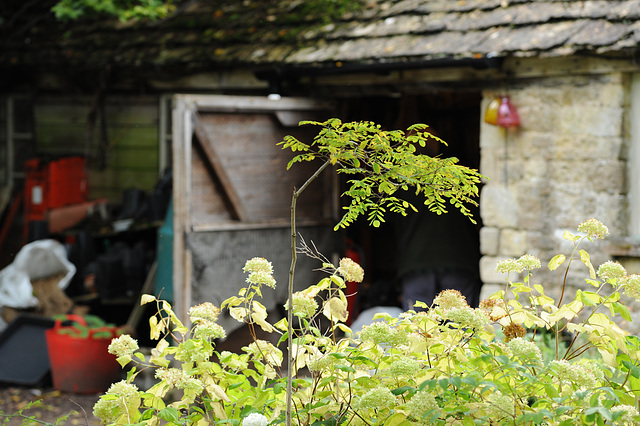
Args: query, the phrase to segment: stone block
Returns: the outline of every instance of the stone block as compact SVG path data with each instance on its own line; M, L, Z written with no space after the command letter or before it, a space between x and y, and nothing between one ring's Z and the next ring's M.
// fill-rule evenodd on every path
M480 299L481 301L488 298L488 297L497 292L504 289L504 284L487 283L482 286L480 294Z
M527 247L527 232L513 229L503 229L500 234L499 249L500 255L511 257L519 257L525 254Z
M622 129L623 114L624 112L622 107L587 107L583 103L579 103L572 106L569 106L559 111L560 118L558 132L562 134L585 134L595 136L619 136Z
M479 236L480 238L480 250L481 254L494 256L498 254L500 231L498 228L484 226L486 227L481 228Z
M502 273L496 271L497 262L505 259L505 257L491 256L482 256L479 263L480 269L480 278L483 283L505 283L506 275Z
M484 225L500 228L517 228L518 224L517 211L518 207L516 198L508 188L502 185L490 182L481 190L480 205L480 214Z
M481 152L480 165L479 169L480 173L492 180L498 179L501 167L502 162L501 160L502 150L491 148L483 148Z

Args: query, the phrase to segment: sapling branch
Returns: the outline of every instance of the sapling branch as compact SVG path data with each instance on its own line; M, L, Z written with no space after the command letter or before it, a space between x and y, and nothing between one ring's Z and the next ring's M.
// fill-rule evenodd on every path
M288 332L287 341L287 363L286 414L286 425L291 426L291 420L292 398L293 392L292 388L294 355L292 350L293 346L293 301L295 268L297 260L297 251L296 247L297 241L296 216L296 206L297 200L301 193L332 163L326 160L300 188L293 191L290 211L291 217L291 251L292 259L289 272L288 293L287 328Z

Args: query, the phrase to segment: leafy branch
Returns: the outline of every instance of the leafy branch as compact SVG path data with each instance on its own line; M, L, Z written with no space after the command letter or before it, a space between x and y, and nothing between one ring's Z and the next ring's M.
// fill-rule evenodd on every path
M366 212L369 223L375 227L379 227L387 211L405 215L408 208L417 211L416 207L409 202L395 196L399 190L406 191L414 187L416 195L422 195L429 210L438 214L447 213L445 203L447 199L473 222L470 211L465 204L477 204L474 199L478 194L477 184L482 176L476 171L457 164L457 158L442 159L418 153L418 147L425 148L430 138L445 145L446 143L427 131L428 125L418 124L409 127L406 132L401 130L383 131L381 126L369 121L344 123L335 117L324 122L302 121L299 125L314 125L322 128L311 144L307 144L290 135L286 136L279 145L294 152L301 152L288 163L288 169L298 162L321 160L322 164L298 190L294 188L291 205L291 249L292 259L289 272L288 293L288 306L293 306L293 287L297 255L296 206L297 200L304 190L330 165L337 167L337 172L353 176L347 183L351 186L341 195L350 198L350 204L344 207L346 212L333 230L345 228ZM289 309L287 320L288 366L286 412L286 425L291 426L294 357L293 349L292 309Z
M467 216L473 222L468 205L477 205L478 185L482 177L477 171L458 164L458 159L454 157L448 158L433 157L420 153L420 148L425 148L430 141L446 144L443 140L431 134L426 124L414 124L405 131L399 130L383 131L380 125L368 121L344 123L333 117L325 122L304 121L299 124L320 126L321 130L311 143L307 144L291 136L286 136L280 146L299 153L288 163L288 169L297 162L312 161L317 159L335 166L338 173L350 176L348 187L341 195L351 200L343 207L346 211L334 229L346 228L359 217L366 214L368 222L375 227L380 227L387 212L406 214L407 208L417 212L417 207L407 200L406 191L413 189L416 195L424 197L424 203L430 211L438 214L447 213L447 202Z

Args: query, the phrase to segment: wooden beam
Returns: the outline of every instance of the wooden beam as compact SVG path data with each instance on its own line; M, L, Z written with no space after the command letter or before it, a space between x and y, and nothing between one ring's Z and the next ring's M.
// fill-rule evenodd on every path
M178 97L175 108L172 112L173 124L173 186L174 218L173 223L173 286L174 306L176 314L183 323L187 323L189 306L191 302L190 297L190 287L191 287L188 255L186 254L189 250L185 241L186 235L190 228L190 196L191 178L190 174L191 154L193 131L190 118L191 112L186 104Z
M241 198L235 189L228 174L217 153L212 140L209 137L207 130L196 111L194 114L194 129L197 142L205 154L207 160L209 165L214 171L219 180L224 191L232 206L234 215L241 221L248 221L248 214L242 203Z

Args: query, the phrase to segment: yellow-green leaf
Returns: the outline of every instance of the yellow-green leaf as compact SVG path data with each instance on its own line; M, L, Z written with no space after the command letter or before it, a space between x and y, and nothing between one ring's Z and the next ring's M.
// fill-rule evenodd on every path
M140 305L144 305L148 303L150 303L156 301L156 297L152 295L147 294L143 294L141 297Z
M274 324L274 327L282 331L287 331L288 329L288 322L286 317L284 318Z
M347 304L346 300L336 297L332 297L324 303L323 313L328 319L333 320L346 321L348 317Z
M581 237L577 235L575 235L567 231L566 230L563 234L563 238L569 241L573 241L574 242L580 239Z
M559 254L555 256L549 261L548 267L551 271L555 270L565 261L566 257L562 254Z
M589 269L590 278L595 280L596 276L596 273L590 261L590 257L588 253L584 250L580 249L579 252L581 260Z
M397 426L407 421L407 419L405 415L401 413L394 413L394 414L388 417L384 424L386 426Z

